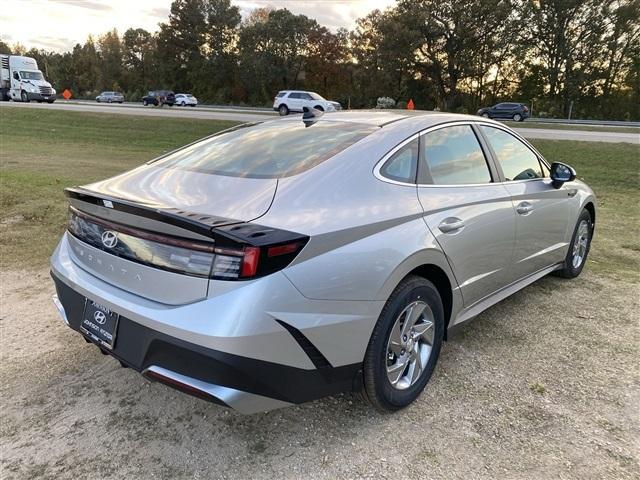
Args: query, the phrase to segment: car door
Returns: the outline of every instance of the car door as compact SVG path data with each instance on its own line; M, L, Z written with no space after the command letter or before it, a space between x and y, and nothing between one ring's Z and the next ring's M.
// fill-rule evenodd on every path
M290 111L302 112L302 103L301 94L298 92L291 92L288 97L287 100L287 104Z
M500 103L495 106L492 112L492 117L495 118L504 118L506 117L508 112L507 109L508 109L507 104L503 103Z
M501 288L506 284L515 241L515 214L509 193L499 179L495 168L475 128L471 123L465 122L435 127L424 132L420 139L420 149L418 197L423 208L425 222L443 250L451 266L461 291L465 307L469 307Z
M480 129L496 161L496 165L505 187L509 191L516 214L516 243L510 277L513 282L564 260L568 246L570 200L578 191L568 183L557 189L552 185L547 164L526 142L505 129L496 126L482 125Z

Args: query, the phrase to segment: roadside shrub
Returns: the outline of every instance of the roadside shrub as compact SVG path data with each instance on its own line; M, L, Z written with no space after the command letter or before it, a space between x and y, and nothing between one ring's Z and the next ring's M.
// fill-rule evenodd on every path
M389 109L394 108L396 104L395 100L389 97L379 97L377 100L376 108L379 109Z
M396 103L396 108L399 109L406 109L407 107L407 102L405 101L400 101Z

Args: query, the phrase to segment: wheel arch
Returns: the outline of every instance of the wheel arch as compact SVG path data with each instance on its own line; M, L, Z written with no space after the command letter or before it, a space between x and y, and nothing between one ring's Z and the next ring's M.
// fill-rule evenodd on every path
M462 299L453 273L443 252L432 249L428 249L416 253L405 261L391 276L380 293L380 298L388 299L393 291L407 276L416 275L426 279L434 284L442 300L445 318L445 341L447 337L446 331L452 320L462 307Z
M588 201L584 206L583 208L587 210L590 213L592 222L592 229L595 228L596 220L596 211L594 203L590 201Z
M438 266L433 264L425 264L415 268L407 275L414 275L419 276L431 282L437 289L443 304L445 327L445 341L447 338L447 330L452 316L453 304L453 288L448 276L444 270Z

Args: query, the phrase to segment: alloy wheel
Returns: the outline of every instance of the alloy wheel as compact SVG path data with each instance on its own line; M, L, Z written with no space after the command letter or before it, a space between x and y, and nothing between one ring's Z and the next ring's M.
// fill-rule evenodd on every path
M578 268L583 262L586 256L589 240L590 235L589 228L589 224L586 220L582 220L579 225L577 231L573 246L573 255L572 264L574 268Z
M386 367L388 380L395 389L404 390L415 384L419 379L429 360L433 346L435 334L434 320L433 313L427 303L419 300L408 305L398 316L392 328L386 348Z

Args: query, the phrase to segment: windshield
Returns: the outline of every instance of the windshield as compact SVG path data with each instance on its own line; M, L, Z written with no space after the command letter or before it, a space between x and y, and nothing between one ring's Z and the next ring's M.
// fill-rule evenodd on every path
M281 122L275 121L239 127L188 146L159 160L155 165L167 168L177 168L228 176L259 178L279 178L298 174L317 165L338 153L374 131L377 127L365 125L333 122L320 122L307 126L302 122Z
M309 95L315 100L326 100L323 97L318 94L314 92L309 92Z
M21 79L26 80L43 80L43 76L41 72L39 71L20 71L20 75Z

